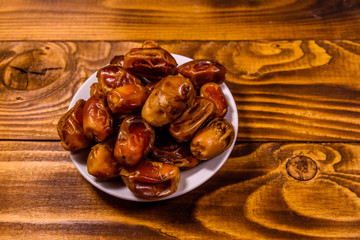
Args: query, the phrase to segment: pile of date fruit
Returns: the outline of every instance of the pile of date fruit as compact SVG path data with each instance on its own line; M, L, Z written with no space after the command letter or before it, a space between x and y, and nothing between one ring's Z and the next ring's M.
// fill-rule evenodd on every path
M77 101L75 105L62 116L57 125L57 129L63 148L74 153L91 148L87 160L87 167L88 173L97 178L103 180L112 179L121 177L126 186L137 196L148 199L157 199L170 195L176 191L180 180L180 170L192 168L202 161L208 160L220 154L230 146L235 137L234 128L230 122L224 118L228 108L228 104L219 84L224 83L226 70L221 64L210 60L194 60L178 66L173 56L154 41L145 41L141 48L133 48L123 56L115 56L109 64L98 70L97 75L98 82L93 84L90 89L90 98L86 100L81 99Z

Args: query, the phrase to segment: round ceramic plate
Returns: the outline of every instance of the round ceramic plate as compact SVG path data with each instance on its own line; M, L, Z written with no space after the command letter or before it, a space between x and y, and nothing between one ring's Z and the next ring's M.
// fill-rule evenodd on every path
M166 197L156 200L155 201L173 198L184 194L196 188L205 182L217 172L227 160L234 146L236 139L236 137L229 148L221 154L214 158L209 160L200 162L197 166L187 170L182 170L179 184L176 192ZM113 196L123 199L140 202L151 201L155 200L148 200L138 197L132 193L122 181L121 178L114 180L100 180L88 174L86 161L89 151L85 151L78 153L70 153L70 157L78 170L93 186ZM238 130L238 117L236 105L233 96L224 82L221 87L229 104L228 111L225 118L231 122L234 128L236 134ZM96 72L90 77L89 77L76 93L73 98L68 109L72 108L79 99L87 100L90 96L90 86L97 81ZM180 55L172 54L179 65L192 60L192 59Z

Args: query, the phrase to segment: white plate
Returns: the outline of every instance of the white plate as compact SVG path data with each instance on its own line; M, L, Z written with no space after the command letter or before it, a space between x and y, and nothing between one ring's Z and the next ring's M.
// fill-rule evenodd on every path
M236 138L228 149L218 156L212 159L205 161L190 169L181 171L181 179L176 192L166 197L156 200L155 201L173 198L184 194L196 188L205 182L217 172L227 160L234 146ZM77 153L70 153L70 157L78 170L93 186L113 196L123 199L140 202L153 201L155 200L148 200L138 197L132 193L122 181L121 179L106 181L101 181L87 173L87 157L88 151ZM236 105L233 97L228 87L223 83L221 87L229 104L228 111L225 118L231 122L234 127L235 133L237 135L238 127L238 117ZM97 81L96 73L87 79L74 96L68 108L72 108L79 99L87 100L90 96L90 86ZM187 57L175 54L172 54L179 65L192 60Z

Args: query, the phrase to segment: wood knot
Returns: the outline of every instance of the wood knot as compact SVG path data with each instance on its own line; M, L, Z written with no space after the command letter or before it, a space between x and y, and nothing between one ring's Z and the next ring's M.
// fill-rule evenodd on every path
M8 89L21 90L31 90L43 88L61 77L66 67L66 55L59 49L54 49L47 46L37 46L39 47L31 50L23 49L24 51L17 54L14 58L9 61L4 70L3 83Z
M286 169L289 175L295 179L301 181L307 181L311 179L316 175L317 171L317 165L315 161L307 156L297 155L288 160L286 164Z

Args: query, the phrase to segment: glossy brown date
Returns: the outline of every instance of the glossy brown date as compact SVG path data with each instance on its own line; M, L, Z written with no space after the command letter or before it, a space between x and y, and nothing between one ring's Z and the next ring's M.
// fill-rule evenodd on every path
M108 179L118 177L120 172L120 165L114 157L113 153L115 144L115 138L111 138L104 142L96 144L92 147L87 159L87 169L89 174L100 179Z
M110 91L116 88L127 85L136 85L134 84L142 85L141 80L137 78L133 75L120 66L118 65L108 65L98 70L97 75L98 81L101 87L102 91L106 94Z
M228 103L221 88L219 84L212 82L203 85L200 89L200 96L212 100L215 104L217 108L216 115L218 117L223 117L226 115L228 107Z
M83 119L83 126L86 137L93 141L100 142L104 141L113 131L113 119L110 111L106 104L106 100L104 96L100 97L92 96L86 102L84 106Z
M127 167L135 166L137 164L149 153L152 148L154 144L155 138L155 130L143 119L139 116L130 116L125 118L121 124L117 138L114 151L114 155L121 165Z
M141 48L135 48L131 49L124 57L124 68L139 78L148 81L159 80L165 77L174 73L176 69L177 63L173 56L167 51L157 45L157 43L150 41L145 42Z
M90 146L90 141L85 135L83 128L83 109L85 104L85 100L81 99L76 102L76 104L62 116L57 125L57 131L61 141L61 145L62 145L64 149L72 152L76 152L86 148Z
M190 106L186 108L182 115L169 125L169 131L172 136L179 142L186 142L190 140L198 129L204 125L207 121L215 115L216 110L216 106L214 102L206 98L200 97L195 97Z
M180 172L179 168L173 165L159 162L149 161L145 161L132 168L128 169L122 169L120 173L124 182L128 187L131 192L138 196L148 199L158 199L169 195L173 193L177 190L178 184L180 180Z
M126 86L119 87L110 91L107 96L107 102L110 109L112 113L117 114L127 114L136 112L141 110L143 106L149 95L149 91L146 87L139 85L124 85Z
M165 125L173 121L182 114L185 109L192 100L196 94L196 92L193 86L189 80L181 76L175 76L171 75L158 82L155 87L146 101L142 109L142 117L150 124L156 127L160 127Z
M223 118L216 118L211 121L203 128L198 131L192 139L190 145L190 149L193 155L197 158L201 160L207 160L212 158L220 154L228 148L229 148L235 136L234 128L230 122Z
M105 96L99 83L93 83L90 87L90 97L95 96L98 98L104 96Z
M116 65L123 66L124 60L124 55L118 55L114 56L110 62L110 64Z
M220 84L224 82L225 78L226 70L224 66L219 63L213 61L207 60L195 60L188 62L181 65L177 68L177 73L179 73L185 77L190 79L196 89L200 89L202 85L208 82L215 82Z
M178 142L168 134L156 138L154 147L151 152L152 159L156 161L172 164L182 169L187 169L191 168L195 166L199 163L199 160L193 156L190 150L190 142L182 143Z

